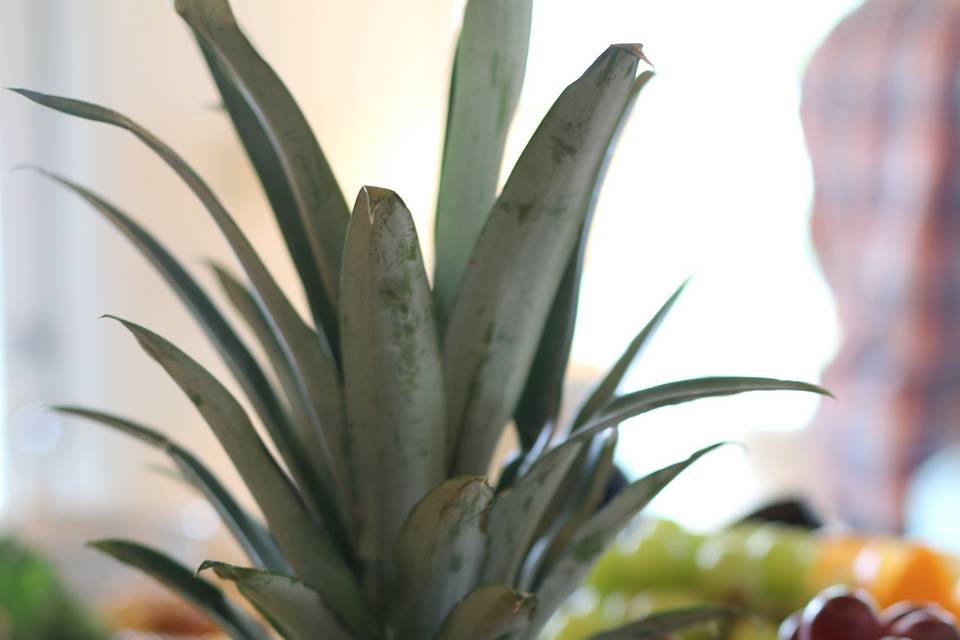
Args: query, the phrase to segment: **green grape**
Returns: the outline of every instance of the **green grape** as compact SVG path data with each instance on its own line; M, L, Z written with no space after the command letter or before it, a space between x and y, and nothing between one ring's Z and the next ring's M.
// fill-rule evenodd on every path
M730 640L777 640L777 627L768 621L756 618L740 619L734 623L727 637Z
M633 589L632 585L634 581L633 571L629 563L629 556L615 545L600 557L586 580L586 584L594 589L598 594L603 595L627 591Z
M696 574L696 551L704 538L685 530L674 522L666 520L647 520L627 541L616 546L600 558L586 582L600 594L619 593L631 595L650 588L687 586L691 584Z
M564 625L556 635L555 640L584 640L599 632L612 626L604 618L600 610L595 610L590 612L574 615L570 615L566 620Z
M807 587L815 553L815 541L811 536L778 526L764 526L756 530L745 542L745 551L753 573L752 592L747 602L759 610L779 615L784 615L803 605L807 596Z
M705 541L698 550L696 556L696 565L698 572L696 583L706 596L725 602L742 603L749 588L749 566L744 547L744 536L724 532Z
M631 620L641 619L651 614L681 608L685 608L705 604L705 598L698 592L690 589L674 588L658 588L643 592L633 597L628 604L627 611L627 618ZM717 625L709 624L691 628L673 636L677 640L712 640L719 637Z

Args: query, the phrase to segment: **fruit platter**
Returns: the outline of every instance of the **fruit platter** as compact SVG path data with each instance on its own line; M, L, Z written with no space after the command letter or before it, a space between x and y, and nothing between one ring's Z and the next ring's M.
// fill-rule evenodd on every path
M960 640L955 621L960 611L960 563L955 557L909 540L806 529L774 523L741 523L709 536L689 531L669 520L647 519L600 558L585 585L555 617L548 632L556 640L579 640L599 636L604 630L665 611L715 604L730 607L735 613L729 622L702 624L675 636L671 640L706 640L712 638L732 640Z

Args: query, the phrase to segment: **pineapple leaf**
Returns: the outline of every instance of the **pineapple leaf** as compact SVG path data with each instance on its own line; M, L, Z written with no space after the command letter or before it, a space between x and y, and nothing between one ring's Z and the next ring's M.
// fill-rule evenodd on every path
M234 582L242 595L263 615L286 640L314 640L319 637L328 640L351 640L355 637L347 632L319 593L291 576L229 565L225 563L207 560L199 567L197 574L210 569L220 578Z
M89 546L151 576L186 600L209 617L225 633L234 640L269 640L268 634L243 612L230 603L221 590L206 580L196 577L194 573L176 561L158 551L136 543L123 540L109 539L90 542Z
M522 450L530 451L543 431L556 429L562 402L564 380L575 328L582 271L589 231L598 198L607 170L620 136L640 92L653 76L653 72L647 71L640 74L634 83L631 94L619 119L619 124L607 141L605 154L600 158L594 171L592 184L585 194L583 224L576 247L568 262L556 296L552 304L527 381L514 414L514 420Z
M332 171L305 117L290 92L267 62L262 58L239 28L229 4L226 0L175 0L176 9L206 49L222 66L225 77L231 80L256 117L273 148L291 190L315 260L320 270L329 307L335 313L339 287L341 259L349 216L349 210ZM335 324L332 317L324 321Z
M584 195L592 188L592 168L596 166L630 96L641 54L639 45L612 45L583 75L563 92L527 145L495 205L474 250L444 337L444 370L452 441L457 444L453 473L485 474L496 444L520 397L552 302L583 225Z
M152 134L124 115L92 103L19 89L18 93L39 104L70 115L118 127L131 133L159 155L191 189L210 214L250 278L262 303L271 317L279 340L284 346L291 367L301 379L300 389L313 408L316 419L324 426L314 426L319 433L325 427L331 437L339 437L342 427L342 411L339 394L330 392L337 386L338 376L329 345L304 323L257 254L243 232L200 176L175 152ZM339 513L333 507L337 488L345 485L346 479L333 475L341 468L332 462L335 458L324 438L317 438L325 464L318 466L302 463L302 455L288 461L297 480L305 490L312 506L320 504L317 508L341 529Z
M198 38L201 50L240 140L257 174L269 201L278 225L298 274L315 323L329 339L334 355L339 353L339 330L334 302L326 291L319 265L314 257L306 227L299 213L293 190L284 170L282 161L271 141L270 135L235 83L210 49Z
M41 169L36 170L77 194L100 213L132 242L160 273L188 308L232 372L260 417L284 460L296 475L298 482L307 487L313 486L310 466L296 440L294 428L284 408L262 369L248 349L203 290L163 245L127 215L89 190L64 178ZM331 500L328 517L336 516Z
M493 498L493 491L481 476L465 476L447 480L429 493L415 506L398 536L395 551L397 576L394 590L396 610L391 617L396 621L398 637L429 640L435 637L448 611L477 584L483 556L479 551L485 547L487 539L485 530L486 510Z
M589 640L653 640L661 638L668 634L706 623L728 620L736 616L737 612L727 607L708 605L670 610L652 614L636 622L591 636Z
M624 376L643 348L655 332L686 286L685 281L663 305L655 315L632 341L626 350L584 403L573 422L571 431L574 432L606 405L614 395ZM573 510L579 509L573 502L578 498L578 488L588 481L588 469L597 462L596 455L602 448L595 442L583 448L578 458L571 466L564 481L546 512L543 519L543 525L549 526L558 521L565 520Z
M399 196L388 190L367 186L359 193L348 230L343 264L340 309L343 368L349 439L347 449L359 514L358 554L367 571L365 584L374 602L380 602L385 586L385 564L405 518L418 501L445 478L447 456L443 386L431 296L412 217Z
M213 263L213 269L221 288L235 309L257 338L275 372L289 404L298 441L302 444L303 452L313 467L319 468L328 463L322 454L326 445L331 452L329 462L334 470L334 477L340 478L339 488L341 496L349 496L349 485L345 462L345 422L340 385L335 370L324 367L322 373L329 374L322 384L310 384L306 390L301 379L291 366L286 350L277 337L270 320L258 303L254 294L223 267ZM317 407L324 411L326 418L321 427L316 412ZM343 502L349 501L344 497Z
M451 610L437 636L437 640L509 640L520 636L529 623L537 606L537 598L530 594L521 594L504 585L494 584L477 587L472 591Z
M533 0L469 0L466 6L452 73L435 227L436 262L434 279L436 311L442 327L450 314L472 251L495 201L506 137L521 92L528 50Z
M570 489L576 494L569 501L573 506L572 513L559 515L550 522L548 515L543 522L550 528L546 534L531 551L524 569L521 585L527 588L536 582L541 567L552 566L567 547L578 529L601 505L614 468L614 456L619 432L614 428L600 445L596 454L588 456L587 470L582 481Z
M540 531L551 502L563 485L563 481L584 445L598 433L615 426L627 419L660 407L707 397L723 396L758 390L798 390L830 395L825 389L807 383L761 378L718 377L697 379L665 384L625 395L611 403L608 410L585 425L561 444L549 450L535 461L528 472L515 482L512 488L498 495L491 512L489 528L491 545L484 574L485 578L514 584L525 557Z
M118 319L135 337L145 352L161 365L194 404L216 436L258 503L284 555L302 580L320 591L334 608L343 616L354 630L366 636L375 634L369 610L353 574L336 547L328 529L317 527L305 508L295 488L264 445L242 407L223 385L200 365L168 341L135 323Z
M661 407L678 404L709 397L720 397L755 391L772 391L785 390L809 392L832 397L830 392L816 385L802 382L756 377L706 377L668 383L629 393L619 397L608 403L598 416L582 425L572 438L589 435L633 417Z
M546 577L534 588L542 607L535 615L528 638L535 638L552 613L579 585L595 561L633 517L649 504L652 499L682 472L703 456L726 444L720 443L705 448L693 454L687 459L654 472L630 484L604 507L595 513L579 528L557 563L551 567L544 567Z
M571 464L580 451L583 443L578 441L556 447L545 454L534 463L528 473L519 479L509 490L497 495L491 507L488 523L488 549L482 577L482 583L498 582L513 585L527 553L533 542L544 513Z
M54 406L54 410L62 414L84 418L118 430L156 448L163 449L180 471L180 476L198 490L210 503L253 563L262 568L286 573L291 571L289 565L277 547L274 539L264 527L244 510L210 470L191 453L155 430L117 416L83 408L67 406Z
M627 372L634 361L661 324L685 289L689 280L682 283L659 309L653 317L634 338L630 343L625 351L583 404L573 423L572 430L576 430L597 414L613 397Z

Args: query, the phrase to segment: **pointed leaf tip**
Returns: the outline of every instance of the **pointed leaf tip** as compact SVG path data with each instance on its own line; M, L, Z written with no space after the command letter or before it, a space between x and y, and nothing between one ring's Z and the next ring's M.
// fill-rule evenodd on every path
M624 50L630 53L640 60L641 60L648 64L649 66L654 67L653 63L648 58L643 51L643 45L639 43L619 43L610 46Z

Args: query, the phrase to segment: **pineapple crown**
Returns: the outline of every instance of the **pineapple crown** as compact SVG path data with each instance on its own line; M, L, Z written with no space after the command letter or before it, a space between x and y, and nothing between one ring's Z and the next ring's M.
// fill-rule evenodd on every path
M173 343L132 321L117 319L192 401L240 473L265 520L247 512L200 459L156 430L118 416L80 407L57 406L58 411L105 424L166 452L180 474L209 500L248 557L250 568L207 560L196 573L159 551L125 540L101 540L90 545L151 575L198 607L235 640L263 640L272 633L202 574L207 570L232 583L276 633L287 639L534 639L617 533L672 479L718 444L633 482L603 505L620 423L650 410L703 397L782 389L827 393L815 385L762 378L715 377L680 381L628 393L617 393L624 375L684 288L680 287L635 338L567 425L559 417L588 230L607 162L636 97L651 77L640 45L612 45L560 95L528 143L499 193L498 179L507 131L520 94L527 54L532 0L468 1L453 66L436 220L436 267L431 281L426 274L411 214L397 193L373 186L362 189L350 211L319 144L290 92L242 33L226 0L176 0L176 9L195 36L231 120L262 184L300 279L311 319L302 318L230 214L202 178L160 139L123 114L87 102L15 88L32 101L65 113L125 129L157 153L196 195L234 253L247 279L213 265L220 287L265 354L276 384L205 291L159 240L110 202L64 177L43 173L87 201L136 246L184 302L228 366L276 448L280 461L268 450L243 407L225 386ZM643 620L604 638L656 635L730 612L703 608ZM486 479L498 440L512 420L521 448L493 488Z

